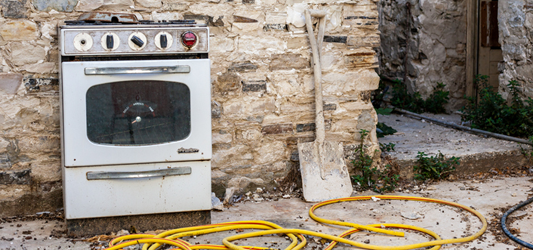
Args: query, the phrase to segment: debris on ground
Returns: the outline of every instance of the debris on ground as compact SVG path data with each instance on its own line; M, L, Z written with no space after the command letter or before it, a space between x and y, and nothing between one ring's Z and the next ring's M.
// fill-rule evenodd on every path
M222 211L224 210L224 206L223 204L218 197L216 197L215 193L212 193L211 198L211 199L213 210Z
M402 211L401 216L407 219L414 220L418 220L416 219L424 218L422 216L417 213L403 212Z

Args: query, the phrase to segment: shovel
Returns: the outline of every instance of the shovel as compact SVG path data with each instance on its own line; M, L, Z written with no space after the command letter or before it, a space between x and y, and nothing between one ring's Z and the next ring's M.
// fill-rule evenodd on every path
M316 111L315 130L316 128L316 137L315 142L299 143L298 147L304 199L308 202L315 202L351 196L353 190L348 171L344 161L344 155L343 144L339 142L325 141L325 132L323 110L320 55L319 49L322 45L324 33L326 12L318 10L306 10L306 22L310 43L312 48L314 73ZM354 223L350 223L352 227L375 232L387 234L395 236L404 236L404 233L366 226ZM316 41L310 16L316 17L320 19L319 24L318 38Z
M321 57L320 52L324 35L326 12L317 10L306 10L306 23L310 42L312 49L314 74L316 112L315 126L316 132L316 138L314 142L300 143L298 145L304 199L308 202L317 202L337 198L351 196L353 190L348 171L344 161L344 153L343 144L339 142L325 141L325 131L323 109L321 77ZM311 17L315 17L319 18L318 38L316 40L313 30Z

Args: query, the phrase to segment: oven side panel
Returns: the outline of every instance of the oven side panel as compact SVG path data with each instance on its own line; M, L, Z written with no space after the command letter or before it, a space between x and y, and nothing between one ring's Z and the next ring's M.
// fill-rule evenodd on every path
M65 200L65 219L74 219L146 214L207 210L211 210L211 166L209 161L197 161L195 162L129 165L69 168L64 169L67 181L64 186ZM159 177L136 178L135 174L141 174L147 171L174 169L181 168L191 169L189 174ZM129 174L129 177L119 177L123 179L106 179L107 175L102 173L114 173ZM95 173L99 174L96 179L88 180Z

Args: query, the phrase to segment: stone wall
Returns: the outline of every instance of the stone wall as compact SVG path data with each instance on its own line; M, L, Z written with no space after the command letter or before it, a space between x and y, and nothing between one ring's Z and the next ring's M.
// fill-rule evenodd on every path
M381 44L379 56L380 64L380 73L391 78L404 80L410 92L420 92L423 98L427 98L439 81L446 85L445 90L450 91L450 99L447 110L456 110L460 108L465 104L463 99L466 89L466 49L466 0L453 1L449 0L429 0L425 1L413 0L381 0L379 4L381 40Z
M205 22L210 26L213 136L213 187L219 196L230 186L242 193L256 186L269 187L274 186L287 175L288 171L298 166L297 145L299 141L312 141L314 137L314 90L310 51L303 15L305 8L327 9L328 17L323 53L324 106L327 131L326 139L345 142L347 159L359 139L358 130L363 129L371 131L371 147L377 149L375 132L376 114L370 103L370 91L377 88L379 79L375 71L378 64L375 50L379 45L377 3L371 0L311 0L53 0L0 0L2 11L0 22L1 67L0 72L0 201L0 216L49 210L61 207L61 181L59 120L57 26L63 24L65 20L75 20L84 11L106 11L136 13L141 19L168 20L186 18Z
M510 97L507 85L511 80L515 80L519 83L519 87L522 97L533 97L533 62L531 61L533 44L533 2L521 0L504 0L498 2L499 41L501 45L504 62L501 66L503 71L499 77L500 82L499 91L503 98L509 99Z

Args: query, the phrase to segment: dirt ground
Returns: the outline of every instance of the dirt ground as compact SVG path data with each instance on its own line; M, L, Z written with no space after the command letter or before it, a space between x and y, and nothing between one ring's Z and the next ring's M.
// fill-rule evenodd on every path
M533 177L529 165L519 169L491 170L478 174L470 174L456 173L447 181L427 183L406 182L391 195L420 196L456 202L473 208L482 214L489 224L487 231L478 239L461 244L445 245L440 249L499 250L525 249L509 239L502 233L499 222L501 217L506 210L533 195ZM367 200L334 204L317 209L316 214L324 218L364 224L389 223L398 223L418 226L431 230L444 239L457 238L468 236L478 231L482 225L478 218L460 209L439 204L414 201ZM432 155L440 151L448 156L468 157L469 155L496 152L517 152L522 145L515 143L474 135L398 115L380 116L380 121L398 130L397 134L380 139L381 143L396 143L396 151L388 154L400 160L404 159L413 160L419 150ZM223 211L211 211L212 223L248 220L266 220L287 228L303 229L337 235L348 229L314 222L309 216L308 211L313 204L304 202L297 191L278 199L262 199L273 195L259 191L241 197L232 205L225 207ZM21 218L0 218L0 250L21 249L25 250L40 249L104 249L112 236L108 235L98 236L88 239L74 239L66 237L65 225L60 211L52 213L46 212ZM352 240L377 245L389 246L410 244L432 240L429 236L415 232L403 230L407 236L398 237L366 232L358 232L348 237ZM511 231L527 242L533 242L533 204L511 214L508 220ZM240 245L250 245L282 249L289 245L289 241L283 236L273 235L236 241ZM228 236L246 232L251 230L238 230L188 238L184 239L193 244L222 244L222 239ZM314 237L308 237L308 245L303 249L324 249L330 242ZM439 119L460 123L459 116L455 115L438 116ZM378 195L367 190L366 192L354 192L353 196L368 195ZM334 249L358 249L340 243ZM507 164L515 158L503 158L501 164ZM128 233L126 228L118 234Z
M465 180L447 181L426 185L410 185L391 195L423 196L455 202L472 207L484 215L489 223L489 228L481 237L473 241L461 244L445 245L442 249L520 249L518 245L502 234L499 228L499 220L504 210L533 195L533 177L514 177L496 175L490 178L482 177ZM399 223L420 226L435 232L445 239L471 235L480 229L481 223L475 216L459 209L439 204L411 201L366 200L333 204L317 210L316 215L326 218L364 224L387 223ZM0 225L0 249L103 249L109 240L107 236L93 238L92 242L86 242L81 239L70 239L65 236L65 225L63 221L47 214L25 218L4 218ZM222 211L212 211L212 223L247 220L267 220L286 228L297 228L338 235L348 228L328 226L309 219L308 210L314 204L305 202L298 198L280 199L276 201L263 201L257 202L251 197L226 208ZM353 240L378 245L402 245L432 240L429 236L414 232L406 231L406 237L396 237L364 232L355 233L349 237ZM533 242L533 205L516 212L510 217L511 227L524 241ZM240 245L255 245L282 249L290 243L285 237L275 236L268 236L236 241ZM241 232L231 231L186 239L193 244L201 243L221 244L223 238ZM304 249L323 249L328 243L317 238L308 237L309 245ZM340 243L335 249L358 249ZM368 191L363 193L354 193L354 195L377 195Z

